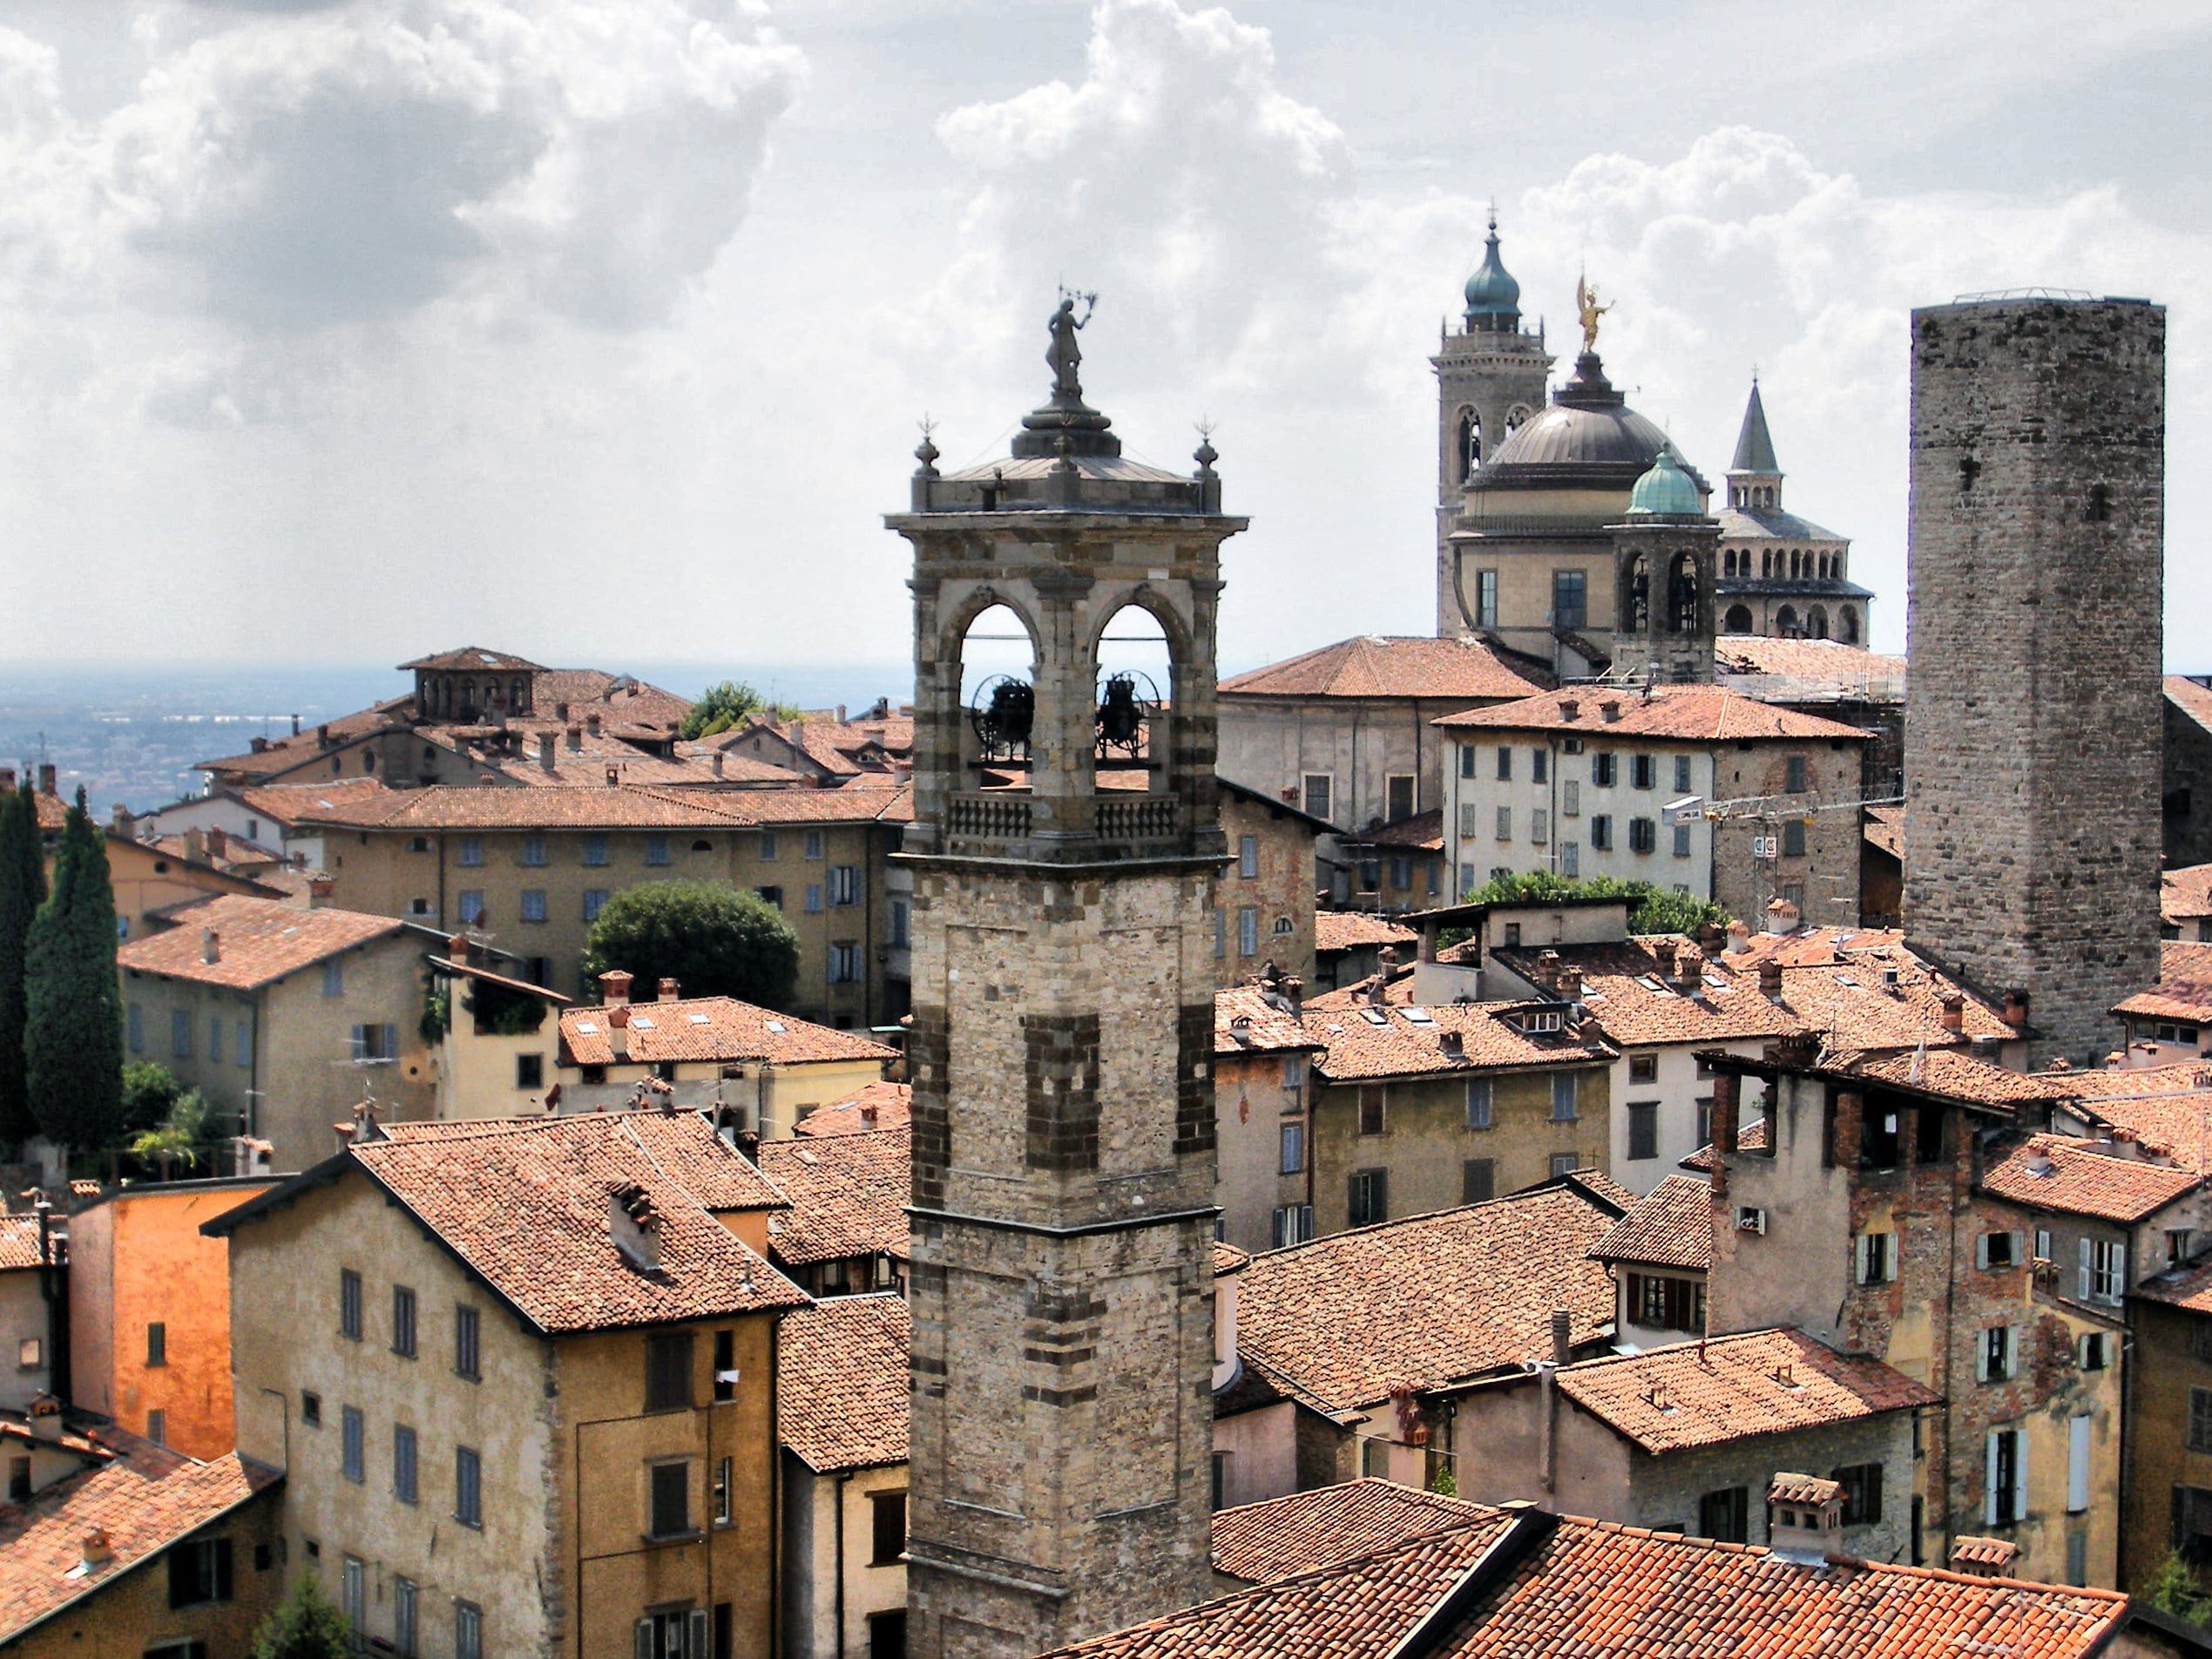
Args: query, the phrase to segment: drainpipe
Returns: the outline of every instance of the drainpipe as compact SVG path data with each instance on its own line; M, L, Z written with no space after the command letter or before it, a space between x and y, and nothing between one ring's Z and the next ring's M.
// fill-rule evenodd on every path
M1557 1426L1558 1397L1555 1375L1559 1367L1568 1363L1571 1351L1571 1315L1566 1309L1554 1310L1551 1317L1552 1358L1539 1371L1540 1405L1542 1419L1539 1480L1546 1493L1555 1494L1557 1478Z
M845 1601L845 1511L848 1485L852 1478L853 1471L844 1470L838 1473L834 1494L834 1608L836 1659L846 1659L847 1645Z

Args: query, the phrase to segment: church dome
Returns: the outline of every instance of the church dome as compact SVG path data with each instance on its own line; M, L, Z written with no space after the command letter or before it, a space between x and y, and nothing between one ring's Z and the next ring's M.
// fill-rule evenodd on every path
M1519 316L1519 284L1502 266L1495 216L1491 217L1484 262L1465 285L1466 317L1471 323L1479 318L1503 318L1517 322Z
M1627 513L1630 518L1665 515L1696 516L1704 511L1696 484L1677 463L1670 449L1661 449L1649 470L1637 480L1632 490Z

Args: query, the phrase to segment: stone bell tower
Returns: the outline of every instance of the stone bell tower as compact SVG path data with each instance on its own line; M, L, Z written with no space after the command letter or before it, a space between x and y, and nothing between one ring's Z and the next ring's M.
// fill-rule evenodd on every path
M1615 551L1614 589L1619 606L1611 673L1615 679L1655 684L1710 683L1715 680L1715 606L1719 521L1706 514L1696 481L1678 464L1671 450L1662 449L1652 466L1634 484L1624 521L1607 526Z
M1052 319L1053 396L1025 421L1008 458L942 476L925 438L910 511L886 519L915 549L915 823L903 844L914 874L910 1651L921 1659L1014 1659L1193 1604L1210 1592L1212 1269L1215 1167L1212 1063L1212 888L1224 861L1216 799L1215 637L1220 545L1248 521L1222 515L1210 444L1188 477L1122 459L1108 419L1082 401L1072 304ZM1033 673L964 701L961 656L970 625L995 605L1013 612L1032 637ZM1158 621L1173 662L1155 703L1099 673L1099 643L1115 613L1133 605Z

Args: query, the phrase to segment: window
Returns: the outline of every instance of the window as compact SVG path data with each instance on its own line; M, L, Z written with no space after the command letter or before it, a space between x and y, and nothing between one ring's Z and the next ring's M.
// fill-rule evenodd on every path
M2006 1325L1984 1327L1978 1340L1976 1357L1976 1377L1978 1381L1991 1382L2009 1380L2016 1376L2019 1353L2019 1334L2017 1328Z
M392 1023L357 1024L350 1028L350 1056L356 1061L393 1060L397 1057L397 1026Z
M1543 845L1548 841L1549 812L1546 809L1537 808L1531 810L1529 838L1533 844Z
M1579 1155L1572 1151L1552 1154L1548 1161L1548 1175L1556 1178L1573 1174L1582 1165Z
M871 1566L889 1566L896 1564L903 1552L906 1532L906 1493L903 1491L871 1493Z
M1495 837L1501 841L1510 841L1512 837L1512 810L1510 806L1501 804L1495 808Z
M2082 1298L2117 1305L2122 1301L2127 1289L2127 1246L2118 1243L2085 1238L2079 1241L2078 1290Z
M2194 1452L2212 1452L2212 1389L2192 1387L2189 1392L2189 1420L2187 1439L2187 1448Z
M1677 795L1686 795L1693 789L1691 757L1685 755L1677 755L1673 760L1673 789Z
M822 884L807 884L804 889L802 904L804 911L808 913L818 913L824 908L824 894Z
M483 922L486 913L483 890L459 890L457 899L457 918L463 926L480 925Z
M482 1611L476 1604L457 1599L455 1603L455 1659L483 1659Z
M416 1659L419 1654L418 1615L418 1588L415 1581L404 1577L396 1577L394 1582L394 1648L400 1659Z
M172 1609L231 1601L233 1594L233 1540L220 1537L190 1540L172 1547L167 1554L168 1605Z
M1304 811L1310 816L1326 821L1331 819L1333 779L1328 774L1306 774L1303 778Z
M42 1368L44 1364L44 1339L36 1336L20 1338L18 1344L18 1368L28 1370Z
M1649 854L1656 850L1656 823L1653 818L1639 816L1628 820L1629 841L1631 850L1640 854Z
M1463 1161L1462 1203L1471 1204L1487 1202L1496 1196L1496 1161L1492 1159L1474 1159Z
M1413 860L1410 855L1393 854L1390 860L1390 878L1392 887L1398 890L1410 890L1413 884Z
M821 861L824 856L824 839L822 831L819 830L808 830L802 833L802 857L809 861Z
M1976 1244L1977 1267L1985 1270L2006 1269L2019 1265L2023 1234L2008 1230L1980 1234L1978 1237Z
M1613 751L1596 751L1591 755L1591 780L1594 787L1613 788L1617 781L1617 756Z
M1458 813L1458 833L1464 838L1471 838L1478 834L1479 815L1478 806L1471 802L1461 802Z
M889 904L890 944L895 948L908 948L910 944L910 901L903 897L892 897Z
M2025 1450L2023 1432L2018 1429L2000 1429L1989 1432L1985 1443L1985 1522L1994 1526L2012 1525L2025 1518L2024 1481Z
M396 1285L393 1290L393 1324L391 1346L396 1354L413 1358L416 1352L416 1297L413 1289Z
M341 1272L340 1297L340 1335L348 1339L358 1341L362 1337L362 1279L357 1271L347 1268Z
M149 1410L146 1415L145 1439L156 1445L166 1446L166 1411L158 1408Z
M397 1501L410 1505L417 1502L416 1435L415 1429L409 1425L395 1425L393 1431L393 1493Z
M1416 777L1411 775L1390 775L1386 780L1386 814L1388 821L1396 823L1414 816L1416 806Z
M1781 856L1791 857L1801 857L1806 855L1806 824L1802 819L1789 819L1782 824Z
M1250 958L1257 955L1259 938L1259 912L1256 907L1241 906L1237 913L1238 953L1240 957Z
M546 893L543 889L524 889L519 895L519 919L525 924L544 924L547 916Z
M1570 878L1579 877L1579 843L1572 842L1562 843L1559 848L1559 874Z
M207 1056L212 1062L220 1063L222 1058L224 1046L223 1038L224 1033L223 1022L220 1017L211 1015L208 1026Z
M660 1539L691 1532L689 1511L689 1466L687 1460L657 1464L648 1466L650 1509L648 1535Z
M1273 1247L1278 1249L1310 1241L1313 1236L1312 1209L1310 1205L1294 1204L1276 1207L1272 1213L1271 1236Z
M859 904L862 897L861 871L857 865L831 866L827 871L827 895L829 904L842 906Z
M1613 845L1611 815L1593 815L1589 822L1589 842L1594 850L1608 850Z
M190 1057L193 1051L192 1027L190 1015L186 1011L179 1009L172 1011L172 1051L173 1058L182 1059Z
M2108 1337L2104 1332L2089 1332L2079 1337L2077 1344L2077 1364L2080 1369L2087 1371L2106 1370L2109 1364Z
M714 1333L713 1358L713 1398L717 1402L727 1402L735 1398L739 1372L735 1357L734 1331L723 1330Z
M466 836L459 838L457 843L457 863L463 867L480 867L484 863L483 843L480 836Z
M1842 1523L1846 1526L1877 1524L1881 1519L1883 1466L1878 1462L1848 1466L1833 1470L1830 1476L1842 1488L1843 1505Z
M1473 779L1477 775L1477 756L1475 746L1469 744L1458 745L1458 775L1464 779Z
M322 1421L322 1402L321 1395L312 1391L302 1390L301 1399L301 1414L302 1425L311 1427L320 1427Z
M1630 1055L1628 1066L1628 1080L1633 1084L1654 1084L1657 1080L1658 1062L1659 1057L1654 1053Z
M1688 858L1692 853L1692 825L1688 821L1682 821L1672 825L1672 850L1674 857Z
M1478 628L1495 628L1498 625L1498 572L1496 569L1480 569L1477 573L1476 625Z
M1749 1543L1748 1534L1749 1497L1748 1487L1735 1486L1705 1493L1700 1500L1698 1535L1725 1542Z
M724 1455L714 1466L710 1500L710 1519L716 1527L727 1527L734 1525L734 1459Z
M1348 1183L1348 1225L1356 1228L1378 1223L1387 1219L1387 1173L1378 1168L1351 1172Z
M1387 1440L1378 1435L1361 1438L1361 1473L1364 1478L1387 1480L1390 1475L1390 1446Z
M582 895L582 919L587 924L596 921L610 896L607 890L586 889Z
M1213 913L1213 955L1216 960L1225 959L1227 954L1226 936L1226 911L1217 908Z
M1492 1127L1492 1087L1491 1080L1486 1079L1470 1079L1465 1085L1466 1126L1471 1129L1484 1130Z
M519 1090L535 1090L542 1087L544 1055L532 1053L516 1055L516 1087Z
M646 1412L687 1409L693 1405L693 1334L687 1331L649 1336L646 1343Z
M1579 780L1562 780L1559 789L1560 810L1563 816L1573 816L1580 814L1580 788Z
M1627 1158L1631 1161L1650 1160L1658 1157L1659 1138L1659 1103L1655 1101L1629 1102L1627 1108Z
M1573 1121L1578 1118L1577 1101L1577 1079L1573 1073L1554 1073L1551 1079L1551 1121Z
M1508 746L1499 746L1496 751L1496 777L1502 781L1510 781L1513 775L1513 749Z
M454 1372L457 1375L472 1381L480 1380L479 1357L479 1311L472 1306L461 1305L455 1308Z
M348 1405L342 1408L342 1465L344 1480L359 1485L365 1480L365 1434L363 1415L358 1408Z
M585 836L582 863L590 867L603 867L608 863L607 841L605 834L594 833Z
M645 843L645 863L650 866L666 866L670 861L668 839L665 834L653 834L646 836Z
M1238 839L1238 873L1241 879L1255 879L1259 873L1258 839L1256 836L1242 835Z
M1809 787L1807 758L1802 755L1792 755L1786 758L1786 791L1791 793L1805 793Z
M541 835L527 835L522 838L518 862L527 867L542 867L548 863L545 838Z
M166 1322L151 1322L145 1327L146 1346L146 1366L151 1367L165 1366L166 1363Z
M1302 1172L1304 1167L1303 1136L1302 1122L1285 1122L1280 1126L1280 1145L1279 1174L1292 1175Z
M1646 1329L1702 1333L1705 1317L1705 1287L1701 1281L1632 1272L1628 1276L1628 1304L1633 1323Z
M1363 1085L1359 1089L1357 1100L1358 1133L1363 1135L1379 1135L1384 1132L1384 1090L1381 1085Z
M1580 629L1586 626L1586 575L1580 570L1556 570L1552 579L1552 624L1556 628Z
M829 948L827 965L829 983L833 985L858 984L862 978L862 958L860 945L852 941L832 942Z
M1655 788L1656 769L1656 758L1647 754L1634 754L1630 756L1631 787L1640 789L1650 789Z
M1532 766L1531 772L1532 781L1538 783L1548 782L1548 751L1541 748L1532 748L1531 755Z
M1895 1235L1888 1232L1858 1234L1854 1239L1855 1262L1854 1280L1860 1286L1877 1285L1894 1281L1897 1277L1898 1263Z
M768 885L756 888L756 894L767 903L780 911L783 908L783 889L779 885Z
M456 1448L455 1484L456 1495L454 1518L462 1524L480 1527L482 1523L481 1465L480 1456L477 1449L463 1446Z

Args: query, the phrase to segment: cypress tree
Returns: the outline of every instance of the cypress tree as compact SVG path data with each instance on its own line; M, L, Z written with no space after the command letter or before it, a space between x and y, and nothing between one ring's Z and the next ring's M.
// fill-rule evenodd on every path
M64 824L57 853L52 889L32 921L28 948L26 1049L31 1108L42 1130L53 1141L75 1151L92 1151L112 1145L123 1131L121 998L117 974L115 911L104 838L86 811L81 788Z
M36 1132L37 1121L30 1109L25 1047L26 1019L26 949L31 922L45 895L43 854L31 785L27 779L19 789L0 794L0 1142L19 1143Z

